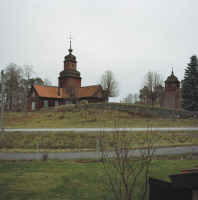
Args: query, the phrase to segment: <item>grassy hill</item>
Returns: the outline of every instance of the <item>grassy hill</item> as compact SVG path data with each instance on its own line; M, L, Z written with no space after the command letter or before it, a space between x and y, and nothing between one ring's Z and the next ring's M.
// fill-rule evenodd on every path
M113 110L108 109L88 108L84 108L76 109L74 105L67 106L61 106L47 110L38 111L32 112L28 112L27 116L22 112L5 112L5 128L94 128L105 127L112 128L116 126L123 127L166 127L193 126L197 126L198 120L196 119L167 119L157 118L149 115L136 113L136 114L129 112Z

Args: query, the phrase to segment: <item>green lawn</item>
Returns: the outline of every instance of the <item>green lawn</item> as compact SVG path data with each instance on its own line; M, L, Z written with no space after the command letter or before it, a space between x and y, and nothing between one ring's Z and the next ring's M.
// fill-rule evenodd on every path
M104 174L102 171L102 163L66 163L55 161L46 161L49 163L38 163L34 162L30 163L0 163L0 172L1 176L0 183L0 199L4 200L5 199L53 199L100 199L101 192L108 196L110 200L111 199L116 199L110 195L109 191L103 183L102 185L101 178ZM150 167L150 173L152 177L167 181L171 181L170 180L168 175L181 173L181 169L195 168L196 163L197 165L197 160L159 160L157 161L152 161ZM137 194L138 193L133 192L134 200ZM141 176L141 180L145 179ZM101 190L99 192L98 186ZM146 198L148 200L148 193ZM138 184L142 184L139 181Z

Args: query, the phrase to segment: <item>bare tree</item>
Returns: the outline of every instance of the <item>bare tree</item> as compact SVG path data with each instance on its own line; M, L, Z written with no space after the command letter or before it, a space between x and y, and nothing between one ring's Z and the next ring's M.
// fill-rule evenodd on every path
M149 167L153 153L153 144L151 140L149 135L152 134L147 131L147 137L145 141L146 145L144 148L140 148L140 157L133 158L133 151L131 148L134 142L132 138L128 137L127 132L121 131L117 128L113 136L113 141L106 141L104 138L106 134L100 134L100 142L102 157L103 168L101 169L106 176L102 176L101 180L103 185L106 185L105 193L99 188L103 198L106 199L106 195L107 190L115 197L113 198L118 200L123 199L129 200L132 199L132 194L135 194L138 199L144 200L146 195L148 186L148 179L150 171ZM111 145L112 149L107 151L106 147Z
M115 97L119 96L119 83L117 79L112 71L107 70L106 72L105 70L105 73L101 75L100 81L99 83L102 87L104 91L105 97L105 101L107 102L109 101L109 97Z
M10 63L5 69L5 82L7 98L6 103L8 105L8 109L11 110L15 109L14 108L13 105L17 106L15 107L17 108L21 92L20 89L21 75L22 69L20 67L13 63Z
M164 92L164 87L162 87L163 82L163 78L162 77L159 73L155 72L153 72L149 70L149 71L145 76L142 83L142 90L141 88L139 97L142 101L143 100L147 99L151 101L153 107L155 106L155 102L157 98L161 98L163 96Z
M33 74L35 74L34 70L33 72L34 67L33 66L28 64L24 64L23 67L23 84L25 88L24 99L24 103L25 107L24 109L27 117L28 103L28 94L32 84L31 83L31 78Z
M65 95L69 97L70 104L74 104L73 103L76 99L77 101L78 89L74 83L70 83L68 87L64 88L63 89L63 95ZM67 97L66 99L68 99Z
M124 100L125 103L133 103L133 96L130 92Z
M137 103L135 102L139 101L139 94L138 93L134 93L133 96L133 103Z
M134 93L134 94L129 93L126 98L123 99L123 102L126 103L134 103L138 101L139 99L139 94L138 93Z
M44 85L47 86L51 86L52 84L51 80L47 78L45 78L44 81Z

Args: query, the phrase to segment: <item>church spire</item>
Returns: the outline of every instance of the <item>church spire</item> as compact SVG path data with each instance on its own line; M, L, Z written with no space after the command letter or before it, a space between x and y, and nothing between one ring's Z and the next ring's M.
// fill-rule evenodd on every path
M69 36L70 40L70 49L68 50L70 53L71 55L73 50L71 47L71 39L73 39L71 36L71 31L70 34L70 38Z

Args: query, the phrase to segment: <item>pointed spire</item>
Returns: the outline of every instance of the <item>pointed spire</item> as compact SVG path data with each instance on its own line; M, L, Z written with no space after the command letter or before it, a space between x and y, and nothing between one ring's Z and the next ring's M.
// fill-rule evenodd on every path
M70 34L70 38L69 36L70 40L70 49L68 50L70 53L71 55L73 50L71 47L71 39L73 39L71 36L71 31Z
M172 65L172 76L173 74L173 63Z

